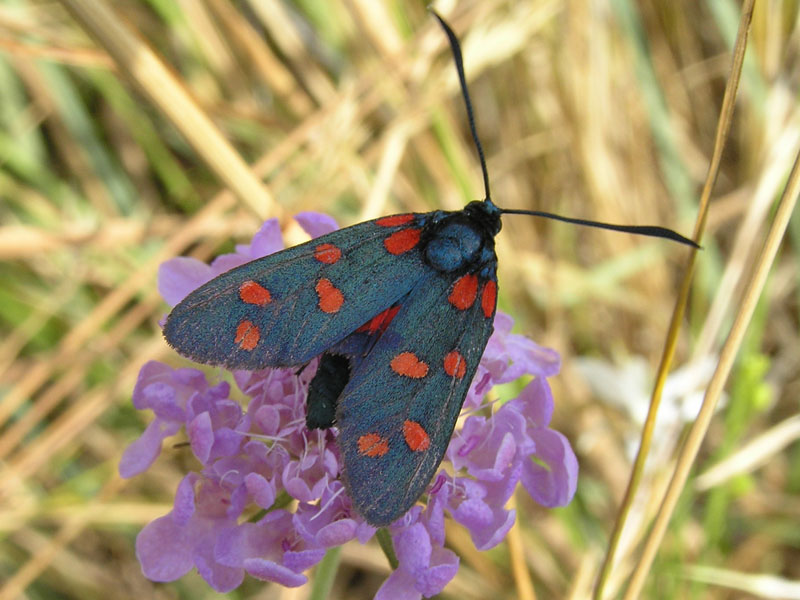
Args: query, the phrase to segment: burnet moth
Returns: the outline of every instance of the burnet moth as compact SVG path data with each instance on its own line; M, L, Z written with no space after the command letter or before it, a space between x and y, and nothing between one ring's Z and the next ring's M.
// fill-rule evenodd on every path
M464 400L493 327L498 292L494 238L500 230L502 214L527 214L631 233L667 238L694 246L694 242L662 227L622 226L562 217L545 212L501 209L491 199L485 157L477 134L458 41L448 24L432 11L449 39L483 176L486 199L469 203L463 210L393 215L351 226L230 270L192 292L170 312L163 331L166 339L179 353L199 362L246 370L304 365L320 355L319 365L308 391L307 426L313 428L337 427L344 466L343 479L357 511L372 525L385 526L404 514L423 493L443 458Z

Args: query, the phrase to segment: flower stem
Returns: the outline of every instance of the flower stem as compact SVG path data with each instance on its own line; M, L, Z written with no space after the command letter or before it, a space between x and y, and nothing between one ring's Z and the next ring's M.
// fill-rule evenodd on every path
M381 528L376 531L376 536L381 547L392 569L397 569L399 563L395 553L391 536L386 528Z
M336 546L327 550L325 555L316 568L309 600L324 600L330 596L330 592L336 576L340 562L341 546Z

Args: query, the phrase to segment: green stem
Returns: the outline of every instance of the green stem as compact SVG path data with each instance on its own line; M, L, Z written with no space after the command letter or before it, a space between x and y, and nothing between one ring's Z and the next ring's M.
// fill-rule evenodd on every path
M376 532L376 536L381 547L392 569L397 569L399 563L396 555L394 549L391 537L387 529L381 528Z
M324 600L329 597L338 569L340 563L341 545L328 549L322 560L316 568L309 600Z

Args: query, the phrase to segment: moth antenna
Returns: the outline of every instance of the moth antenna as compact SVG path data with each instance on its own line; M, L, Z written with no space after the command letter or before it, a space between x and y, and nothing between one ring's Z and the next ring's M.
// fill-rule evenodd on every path
M656 237L670 240L693 247L697 249L702 249L696 242L668 228L657 226L619 225L583 219L566 217L552 213L541 211L522 210L514 209L500 209L502 214L515 214L536 216L569 223L579 225L651 237Z
M462 95L465 103L468 120L472 136L478 153L483 176L485 192L485 200L491 203L491 199L488 173L484 153L477 132L471 100L469 94L464 71L462 54L459 42L451 28L437 12L432 7L428 7L428 9L438 21L448 37L459 79Z
M656 226L635 226L619 225L566 217L542 211L530 211L510 209L501 209L501 214L523 214L548 218L578 225L598 228L633 234L667 239L699 249L700 247L697 243L667 228ZM459 41L450 27L445 21L431 6L427 8L438 21L448 37L459 79L461 90L465 105L471 133L479 156L483 177L485 192L485 200L492 203L491 198L488 173L483 149L478 136L475 121L471 100L469 94L464 71L462 53Z

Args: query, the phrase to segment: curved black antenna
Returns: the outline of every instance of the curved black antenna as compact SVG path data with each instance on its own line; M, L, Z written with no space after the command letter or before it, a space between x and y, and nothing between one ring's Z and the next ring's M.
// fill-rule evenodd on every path
M537 216L583 226L587 226L597 228L640 235L668 239L674 241L699 249L701 248L696 242L681 235L670 229L658 226L646 226L624 225L612 224L583 219L566 217L555 214L542 211L535 211L512 209L500 209L502 214L515 214Z
M438 21L448 37L458 75L463 98L465 103L469 124L474 142L476 146L480 161L483 177L485 192L485 200L491 202L489 180L484 153L477 133L472 106L468 90L464 71L462 54L459 42L451 28L443 19L432 7L428 7L428 9Z
M700 247L697 243L667 228L656 226L632 226L611 224L582 219L566 217L542 211L534 211L511 209L500 209L501 214L516 214L537 216L574 224L652 237L668 239L699 249ZM463 98L465 103L470 129L479 157L483 176L485 192L485 201L492 203L491 198L488 173L484 153L477 133L471 101L468 90L464 71L462 54L459 42L451 28L444 20L431 6L427 8L437 20L447 35L450 45L458 75Z

